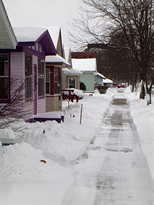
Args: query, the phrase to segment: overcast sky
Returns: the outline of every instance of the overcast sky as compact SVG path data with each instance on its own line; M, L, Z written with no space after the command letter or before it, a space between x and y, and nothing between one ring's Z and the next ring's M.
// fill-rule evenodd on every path
M24 0L3 0L8 15L10 20L13 27L20 26L59 26L62 28L63 42L65 45L69 45L67 30L70 28L67 23L71 21L71 17L73 17L77 16L77 8L80 6L81 2L80 0Z

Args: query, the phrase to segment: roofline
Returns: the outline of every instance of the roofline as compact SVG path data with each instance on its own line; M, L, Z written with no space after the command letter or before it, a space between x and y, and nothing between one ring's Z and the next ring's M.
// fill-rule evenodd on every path
M7 31L7 33L10 39L12 46L13 49L16 49L16 46L18 42L14 32L11 24L9 19L4 5L2 1L3 0L0 0L0 12L1 18L2 18L5 25L5 27Z
M44 47L45 55L56 55L56 50L50 35L47 29L45 32L43 32L41 36L35 41L28 41L30 42L24 41L21 42L19 41L17 46L21 47L22 45L22 47L25 46L34 46L37 41L39 43Z
M50 47L52 50L52 52L49 51L44 53L47 55L56 55L56 50L51 37L48 30L46 30L37 40L36 42L38 42L42 44L44 48L45 46L46 48ZM50 46L49 44L50 42Z

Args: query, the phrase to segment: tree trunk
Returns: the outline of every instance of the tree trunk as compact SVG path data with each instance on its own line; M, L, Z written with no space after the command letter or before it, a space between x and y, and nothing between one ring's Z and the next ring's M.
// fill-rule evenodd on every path
M146 83L146 89L148 97L147 101L147 105L152 104L152 100L151 93L152 88L153 80L152 80L149 87L148 86Z
M141 90L140 95L140 99L145 99L145 95L146 91L145 93L145 88L143 80L142 79Z

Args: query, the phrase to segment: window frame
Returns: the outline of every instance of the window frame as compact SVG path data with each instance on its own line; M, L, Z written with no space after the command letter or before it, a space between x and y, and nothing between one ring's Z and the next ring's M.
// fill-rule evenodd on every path
M60 94L61 88L61 69L57 67L54 67L54 94Z
M7 83L6 81L7 86L6 87L8 86L8 88L6 88L7 90L7 94L6 92L7 97L2 99L0 95L0 102L4 102L4 103L9 101L10 99L10 65L9 67L10 54L8 53L0 53L1 56L7 56L7 59L3 61L5 62L6 60L7 62L7 75L1 75L0 73L0 79L7 79ZM4 66L3 68L4 73L5 71ZM5 90L5 88L3 89Z
M33 70L32 64L33 66L32 59L33 61L32 56L33 55L27 54L25 52L25 98L28 102L28 100L32 100L33 96L33 72L32 68ZM31 59L30 60L29 62L31 63L27 63L27 59ZM31 92L28 91L32 90L31 91ZM29 83L30 81L30 85ZM26 70L27 69L29 70Z
M75 77L69 77L68 79L68 88L76 88L76 79ZM69 80L71 80L71 79L75 80L75 82L74 87L70 87L70 83Z
M47 87L47 82L49 87L49 92L47 93L47 88L46 90L46 94L51 94L50 93L50 69L48 68L46 68L46 89ZM49 80L47 80L47 73L48 71Z
M44 59L38 58L38 98L44 98L45 96L45 63Z

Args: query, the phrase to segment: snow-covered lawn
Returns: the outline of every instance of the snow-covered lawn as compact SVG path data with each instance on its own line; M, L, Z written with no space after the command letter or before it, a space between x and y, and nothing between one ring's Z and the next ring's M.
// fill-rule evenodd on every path
M73 103L65 101L63 103L63 111L65 118L64 123L58 123L54 121L49 121L41 123L26 123L23 121L18 122L13 125L14 133L11 131L7 131L15 137L17 143L13 145L0 147L0 195L1 203L5 205L24 204L50 204L57 205L64 204L74 184L75 173L72 162L84 154L88 146L91 141L99 131L103 116L117 90L112 88L108 89L107 93L102 95L98 93L92 94L94 95L85 94L83 99L78 102L74 101ZM154 164L153 160L154 150L154 104L147 106L146 104L146 100L139 100L138 95L130 92L130 88L126 88L125 95L128 98L130 105L131 114L137 127L143 151L148 161L152 176L154 179ZM81 125L80 123L81 103L83 105ZM5 135L0 132L1 137ZM82 191L86 193L86 189Z

